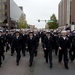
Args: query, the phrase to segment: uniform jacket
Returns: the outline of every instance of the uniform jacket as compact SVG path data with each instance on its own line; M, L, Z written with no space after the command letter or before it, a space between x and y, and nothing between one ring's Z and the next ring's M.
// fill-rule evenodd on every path
M13 40L13 44L12 42L14 48L17 49L21 49L22 47L23 39L22 41L22 36L19 35L18 39L15 35L14 37Z
M44 39L44 48L46 48L48 50L52 50L53 46L52 48L53 44L53 40L51 36L48 40L48 38L47 35Z
M69 49L70 45L70 42L68 37L66 36L65 40L63 37L59 38L59 48L60 46L62 50L66 50Z
M4 47L3 38L4 37L0 36L0 53L4 52Z
M29 36L27 39L27 42L28 50L35 50L36 48L37 43L34 36L33 37L31 40Z

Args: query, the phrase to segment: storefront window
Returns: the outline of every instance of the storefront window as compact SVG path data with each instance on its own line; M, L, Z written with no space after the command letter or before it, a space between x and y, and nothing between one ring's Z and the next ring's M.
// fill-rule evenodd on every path
M2 21L4 20L0 19L0 23L4 22Z
M1 3L1 0L0 1Z
M6 2L8 0L2 0L2 2Z
M7 12L5 12L5 16L7 16Z
M1 6L0 4L0 8L1 10Z
M1 19L0 22L1 24Z
M5 7L6 6L2 5L2 9L5 9Z
M5 9L7 9L7 5L5 5Z
M3 15L5 15L5 12L2 12Z
M0 11L0 17L2 15Z

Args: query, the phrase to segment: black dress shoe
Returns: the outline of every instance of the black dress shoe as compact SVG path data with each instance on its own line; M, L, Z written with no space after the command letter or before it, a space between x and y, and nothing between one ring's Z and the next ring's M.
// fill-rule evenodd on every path
M37 57L37 54L35 54L35 57Z
M19 63L17 63L17 66L19 66Z
M50 69L52 69L52 65L51 64Z
M68 70L70 68L67 66L64 67Z
M0 64L0 68L2 63L2 61Z
M71 61L72 62L73 62L72 58Z
M48 61L45 62L48 63Z
M22 55L25 56L25 54Z
M61 61L57 61L60 63L61 63Z
M10 55L13 56L13 54Z
M0 67L1 69L1 64Z
M44 57L45 58L46 58L45 54Z
M3 56L3 60L5 60L5 56Z
M30 62L29 67L32 67L32 63L31 64Z

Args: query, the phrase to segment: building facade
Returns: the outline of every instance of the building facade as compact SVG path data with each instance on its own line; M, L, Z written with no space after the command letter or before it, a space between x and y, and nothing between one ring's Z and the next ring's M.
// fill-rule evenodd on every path
M58 16L59 20L59 26L68 26L66 25L70 26L71 22L71 0L61 0L58 7L59 7L58 13L59 11L58 15L59 13L59 18Z
M29 25L29 29L35 29L35 25Z
M21 17L21 15L24 15L25 18L26 18L26 16L23 11L19 8L19 6L14 2L14 0L0 0L0 26L4 28L13 29L13 28L17 28L18 23L17 23L20 17ZM25 20L26 20L26 19Z
M71 23L75 24L75 0L71 0Z
M61 1L60 1L59 5L58 8L59 6L58 10L59 14L58 12L58 22L60 26L61 24Z

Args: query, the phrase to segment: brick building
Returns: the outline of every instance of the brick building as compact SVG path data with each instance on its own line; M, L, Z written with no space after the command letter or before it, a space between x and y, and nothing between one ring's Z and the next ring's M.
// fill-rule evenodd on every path
M17 27L17 23L22 13L23 14L24 14L24 15L26 19L26 16L24 13L15 2L13 1L15 0L0 0L0 25L1 27L10 29L15 28Z
M66 25L70 26L71 22L71 11L72 13L71 8L71 0L61 0L58 7L60 9L58 10L59 14L58 12L59 18L58 16L59 20L59 26L66 26Z

